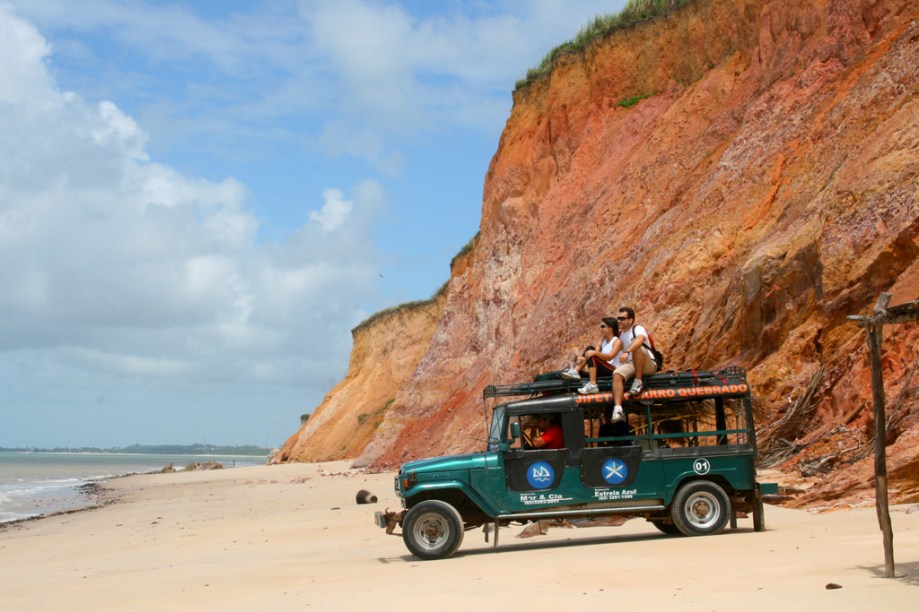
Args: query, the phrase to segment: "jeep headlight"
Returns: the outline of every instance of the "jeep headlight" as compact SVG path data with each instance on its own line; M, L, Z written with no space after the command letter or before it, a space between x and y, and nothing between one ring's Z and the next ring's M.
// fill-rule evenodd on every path
M400 472L396 479L396 483L395 487L397 493L407 490L417 482L417 478L412 470L406 473Z

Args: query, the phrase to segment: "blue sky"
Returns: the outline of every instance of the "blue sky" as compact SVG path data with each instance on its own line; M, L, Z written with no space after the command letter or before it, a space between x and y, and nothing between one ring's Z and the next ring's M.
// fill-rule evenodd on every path
M431 296L448 278L450 260L479 228L483 178L511 108L513 85L553 47L571 38L596 15L620 12L626 0L403 1L287 1L0 0L0 420L0 446L120 446L139 443L279 444L297 430L300 413L311 412L347 369L353 326L380 309Z

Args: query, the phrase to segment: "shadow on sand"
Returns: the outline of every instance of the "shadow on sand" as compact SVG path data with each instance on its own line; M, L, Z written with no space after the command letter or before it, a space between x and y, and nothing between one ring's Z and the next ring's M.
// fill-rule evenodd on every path
M911 586L919 586L919 561L907 562L895 562L895 575L893 579L904 583ZM885 578L885 565L876 565L874 566L858 566L859 569L865 570L870 572L879 578Z

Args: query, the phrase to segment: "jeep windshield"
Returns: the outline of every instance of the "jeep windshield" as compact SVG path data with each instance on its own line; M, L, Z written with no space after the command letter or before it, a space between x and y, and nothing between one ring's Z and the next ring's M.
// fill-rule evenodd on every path
M504 438L503 425L506 405L502 404L494 408L487 445L487 452L498 452L500 448L500 444Z

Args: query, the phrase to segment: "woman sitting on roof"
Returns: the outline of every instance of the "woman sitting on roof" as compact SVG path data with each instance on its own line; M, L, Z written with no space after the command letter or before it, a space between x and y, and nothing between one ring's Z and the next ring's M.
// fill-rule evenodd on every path
M569 380L577 380L582 377L578 369L586 367L589 375L589 382L583 387L590 393L595 393L599 390L596 383L598 378L611 378L615 369L620 365L620 359L621 351L614 346L619 334L619 326L616 317L606 317L601 320L600 328L602 336L598 342L599 349L589 349L584 352L583 357L579 358L576 365L566 370L561 374L562 378ZM620 342L618 348L622 348Z

